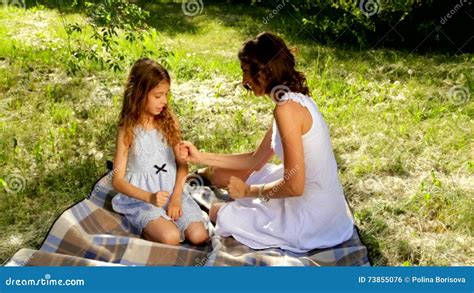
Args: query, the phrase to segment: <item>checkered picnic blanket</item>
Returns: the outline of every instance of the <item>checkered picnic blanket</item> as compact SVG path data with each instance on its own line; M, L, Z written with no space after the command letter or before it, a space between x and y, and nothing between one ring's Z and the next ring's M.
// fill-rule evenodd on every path
M11 266L106 266L126 265L183 266L307 266L370 266L366 248L361 242L356 229L351 239L335 247L324 249L318 249L305 253L294 253L278 249L253 250L230 237L222 237L213 235L208 243L203 246L195 246L185 243L179 246L172 246L148 241L141 238L138 231L121 215L113 211L111 204L111 200L116 193L111 186L111 173L108 173L96 182L90 195L85 199L63 212L53 225L39 250L21 249L12 257L6 265ZM206 187L202 187L193 189L193 197L204 209L208 208L212 200L216 200L216 194Z

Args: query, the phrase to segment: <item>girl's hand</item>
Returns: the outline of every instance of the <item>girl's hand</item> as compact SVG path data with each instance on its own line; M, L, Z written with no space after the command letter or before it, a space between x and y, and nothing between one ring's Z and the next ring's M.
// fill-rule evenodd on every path
M158 207L163 207L166 203L168 201L169 193L170 192L164 191L158 191L152 195L152 204L153 204Z
M186 141L183 141L179 143L179 149L180 155L182 159L195 164L200 162L200 156L201 154L197 148L190 142Z
M245 197L249 194L250 188L250 186L246 184L243 180L237 177L231 176L228 187L229 195L234 199L239 199Z
M167 215L173 219L175 221L179 219L182 215L182 211L181 200L171 199L170 203L169 203L167 211Z

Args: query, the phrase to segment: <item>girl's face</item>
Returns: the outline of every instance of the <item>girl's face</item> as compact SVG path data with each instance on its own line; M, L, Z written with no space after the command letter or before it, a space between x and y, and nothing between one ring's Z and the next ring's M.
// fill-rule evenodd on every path
M242 82L244 86L244 87L249 88L253 91L256 96L264 96L265 94L263 87L259 84L263 84L259 79L259 83L255 83L254 80L259 77L258 73L256 77L255 77L251 75L250 67L248 64L242 63L241 64L241 68L243 72Z
M159 115L167 104L168 96L170 88L170 84L166 81L162 81L148 93L147 98L145 109L146 114L153 116Z

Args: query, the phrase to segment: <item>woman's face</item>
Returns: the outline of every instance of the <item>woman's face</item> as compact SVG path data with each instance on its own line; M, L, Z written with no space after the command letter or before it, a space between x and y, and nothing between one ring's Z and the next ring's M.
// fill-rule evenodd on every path
M258 81L260 82L254 82L259 78L259 74L256 75L258 76L252 76L249 65L244 63L241 63L241 68L243 72L242 83L245 88L250 89L251 89L256 96L264 96L265 94L264 88L260 85L264 84L259 80Z

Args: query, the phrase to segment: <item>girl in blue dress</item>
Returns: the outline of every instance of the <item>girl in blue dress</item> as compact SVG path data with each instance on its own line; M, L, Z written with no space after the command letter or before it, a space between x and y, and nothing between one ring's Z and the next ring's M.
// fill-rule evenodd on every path
M119 121L112 183L114 188L118 193L112 200L113 209L117 212L123 214L132 225L138 228L146 239L153 241L171 245L177 245L185 239L196 245L207 241L208 236L206 219L198 205L190 196L190 189L185 183L188 172L188 164L177 155L178 147L181 137L178 122L167 104L170 85L170 78L166 69L151 59L145 58L137 61L131 70L126 86L122 108Z

